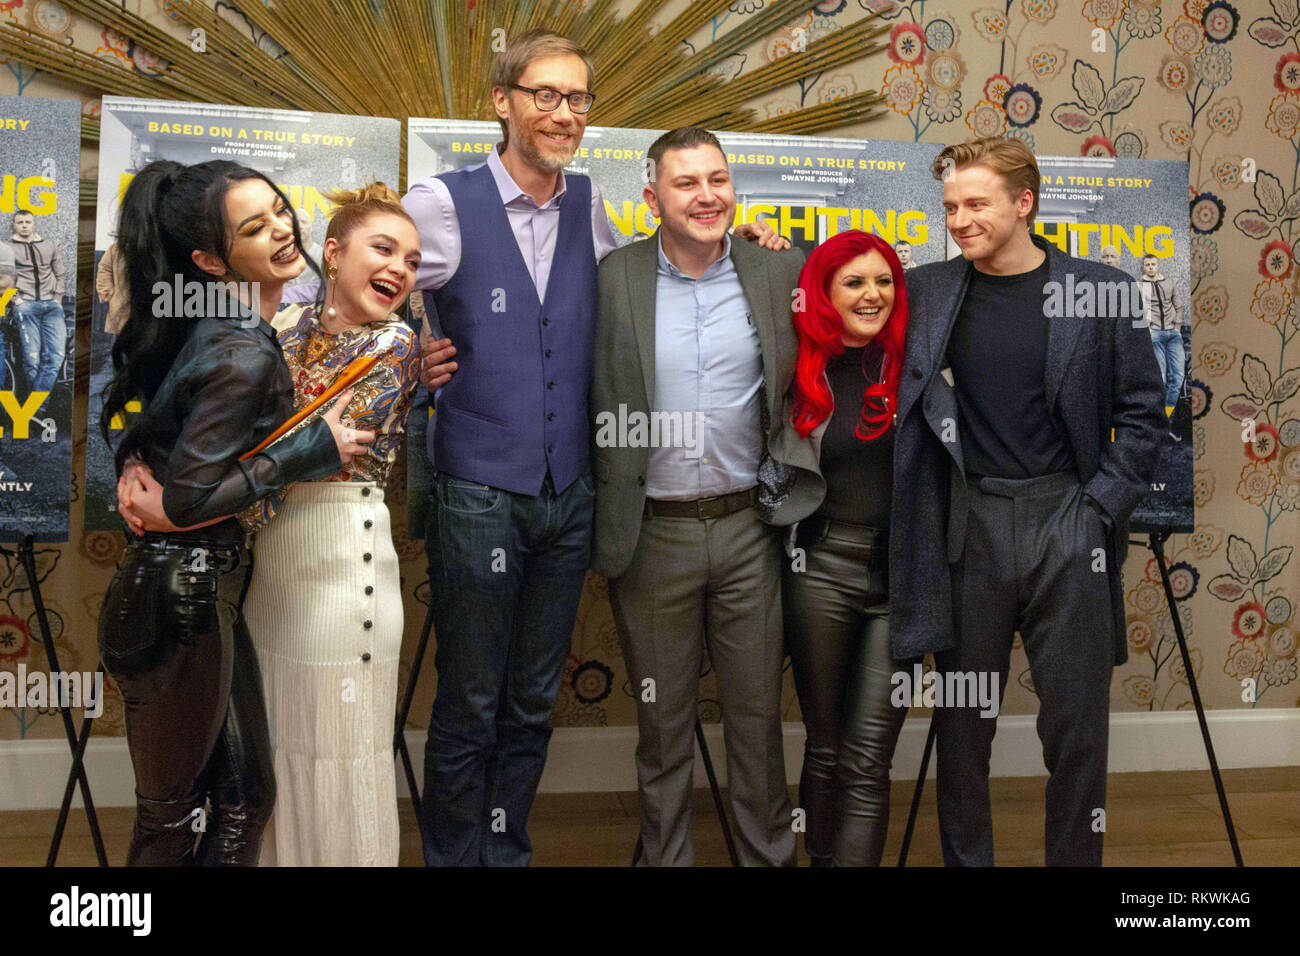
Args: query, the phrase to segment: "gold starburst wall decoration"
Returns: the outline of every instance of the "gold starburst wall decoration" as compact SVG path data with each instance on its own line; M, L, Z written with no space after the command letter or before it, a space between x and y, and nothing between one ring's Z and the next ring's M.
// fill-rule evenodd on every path
M808 134L865 122L885 112L880 92L872 89L763 118L753 104L774 91L800 83L806 90L826 71L863 61L887 48L889 27L873 11L849 26L820 32L811 28L825 4L798 0L692 0L674 16L661 17L672 4L649 0L245 0L237 5L209 0L157 0L173 27L169 30L111 0L28 0L25 24L11 9L0 10L0 56L67 80L91 97L104 94L372 116L494 119L487 84L493 54L525 30L543 28L568 35L586 48L595 67L599 97L588 119L592 125L664 129L690 124L721 131ZM135 56L101 56L107 51L79 49L70 34L73 16L105 27L103 35L133 51ZM693 37L738 11L738 24L697 49ZM768 43L768 62L751 71L736 70L748 47ZM96 182L81 180L80 203L84 220L94 219ZM91 242L79 247L79 275L89 276L94 261ZM83 115L82 141L97 145L98 121ZM89 282L82 284L80 308L89 309ZM400 169L405 170L406 130L402 124Z
M526 29L545 28L569 35L587 49L597 70L599 98L588 120L594 125L657 128L694 124L718 130L808 134L864 121L883 112L875 89L761 120L750 103L775 90L883 51L887 29L872 12L852 25L814 38L804 25L817 5L806 0L771 0L696 52L688 41L702 29L737 6L734 0L695 0L656 29L654 22L667 4L648 0L265 0L245 0L236 10L263 37L259 43L205 0L166 0L165 11L191 30L188 41L109 0L57 0L70 13L101 24L145 50L159 69L146 76L71 45L71 41L11 20L0 31L0 53L99 93L389 117L494 118L485 86L494 50ZM726 60L784 28L792 35L784 54L754 70L726 79ZM89 123L85 137L93 140L98 131Z

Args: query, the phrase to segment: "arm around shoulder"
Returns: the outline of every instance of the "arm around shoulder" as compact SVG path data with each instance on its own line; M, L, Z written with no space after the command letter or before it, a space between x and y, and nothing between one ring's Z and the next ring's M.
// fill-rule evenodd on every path
M324 477L342 466L329 424L319 419L246 462L238 457L258 443L253 426L280 357L267 344L234 341L214 348L213 358L191 384L182 430L169 458L168 478L163 493L163 506L169 520L182 528L238 512L267 494L294 481Z

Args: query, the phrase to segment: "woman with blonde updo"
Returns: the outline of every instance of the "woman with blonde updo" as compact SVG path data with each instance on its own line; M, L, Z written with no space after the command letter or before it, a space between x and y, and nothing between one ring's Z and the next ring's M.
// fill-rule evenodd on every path
M378 360L355 385L342 419L353 429L374 431L373 443L341 469L321 480L302 482L267 497L237 516L246 531L253 534L254 572L243 606L265 689L277 797L261 853L261 865L397 865L399 836L392 737L403 621L399 569L383 493L400 444L419 372L419 348L414 332L392 312L410 295L420 259L418 232L395 192L380 182L355 190L335 190L327 195L335 205L323 248L324 292L315 304L281 310L274 322L293 384L295 409L302 409L327 390L355 359L373 357ZM148 511L148 495L136 493L134 507Z
M419 371L419 347L414 332L393 313L412 291L420 256L419 234L396 193L380 182L352 191L336 190L327 196L335 205L323 249L324 295L315 305L282 311L275 322L294 384L296 407L309 405L353 360L372 355L380 360L357 386L345 415L357 427L375 431L375 441L347 467L322 481L299 483L241 516L247 530L254 531L254 575L244 607L264 679L278 796L262 854L263 865L398 865L399 832L392 742L399 658L404 623L398 562L384 499L387 478L400 446Z

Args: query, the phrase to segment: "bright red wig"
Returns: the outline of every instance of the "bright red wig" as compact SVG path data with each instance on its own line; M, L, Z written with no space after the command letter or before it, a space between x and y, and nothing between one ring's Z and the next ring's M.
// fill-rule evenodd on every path
M902 368L908 311L903 269L893 247L879 236L855 229L837 234L813 250L802 271L792 319L799 341L793 384L794 405L791 420L801 436L806 436L831 415L834 399L823 375L830 357L842 354L845 347L841 340L843 323L827 292L837 271L853 260L874 251L882 254L892 273L895 295L891 315L867 349L883 351L882 380L866 387L856 433L861 440L872 440L885 434L892 425Z

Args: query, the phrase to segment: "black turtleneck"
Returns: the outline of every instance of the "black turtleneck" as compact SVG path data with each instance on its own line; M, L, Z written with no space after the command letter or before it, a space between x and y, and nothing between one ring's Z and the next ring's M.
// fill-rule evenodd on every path
M1047 259L1036 269L1016 275L988 275L975 270L951 334L947 352L958 400L963 459L967 473L1013 479L1025 479L1074 469L1075 462L1060 415L1046 400L1045 370L1050 324L1046 311L1046 284L1050 276Z
M825 518L884 529L888 529L891 502L894 429L869 442L857 437L856 428L862 420L863 394L868 385L879 381L882 352L869 346L864 348L846 348L842 355L829 359L827 373L835 405L822 439L819 464L827 484L827 493L818 514Z

